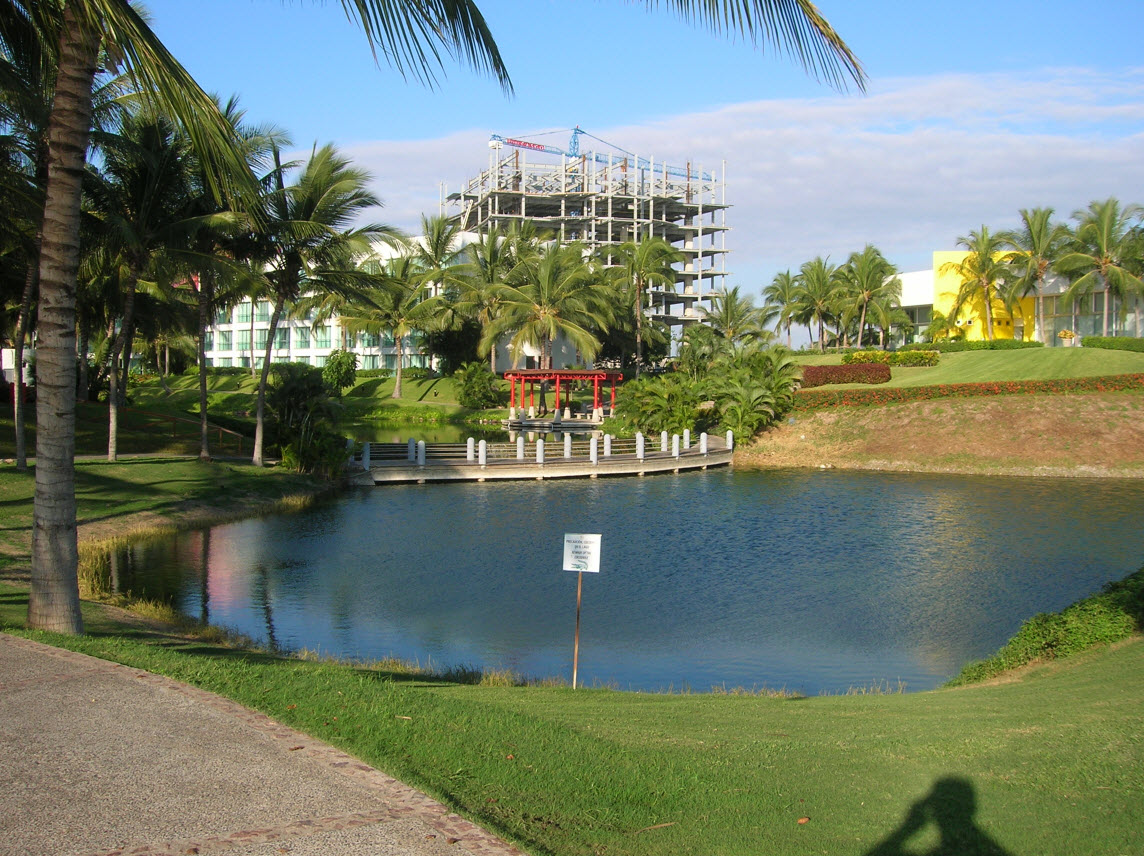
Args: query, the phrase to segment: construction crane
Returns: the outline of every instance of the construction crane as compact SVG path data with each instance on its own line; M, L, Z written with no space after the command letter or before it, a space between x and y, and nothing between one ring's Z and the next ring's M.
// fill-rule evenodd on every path
M573 158L582 158L580 150L580 136L585 135L625 154L623 164L637 170L647 170L690 179L712 180L712 175L708 173L701 173L688 167L683 168L653 163L647 159L638 157L582 130L578 125L571 132L571 136L566 150L525 140L492 134L490 138L490 147L495 148L505 145L517 148ZM596 163L615 164L615 157L609 153L594 153L584 156L593 159Z

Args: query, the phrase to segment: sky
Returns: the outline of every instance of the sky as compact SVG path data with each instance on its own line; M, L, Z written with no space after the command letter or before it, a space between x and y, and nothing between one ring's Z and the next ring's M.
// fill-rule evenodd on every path
M146 0L155 32L207 91L239 97L251 123L276 125L289 135L299 155L330 141L374 175L374 190L385 205L369 219L416 232L421 213L436 215L442 190L455 190L488 166L488 136L530 137L563 148L573 126L659 163L726 169L730 284L757 295L777 273L821 255L838 264L870 242L903 271L929 268L934 250L951 249L972 229L1013 227L1022 208L1053 207L1062 220L1099 198L1144 203L1144 64L1140 46L1144 9L1140 0L1113 0L1093 6L1050 0L923 2L915 0L820 0L817 6L861 60L869 78L867 92L832 90L775 49L715 35L639 3L614 0L478 0L511 75L515 93L447 58L431 89L376 61L338 2L263 0Z

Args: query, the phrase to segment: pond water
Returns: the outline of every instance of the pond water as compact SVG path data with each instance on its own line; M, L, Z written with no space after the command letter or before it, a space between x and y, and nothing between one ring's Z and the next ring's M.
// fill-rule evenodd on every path
M426 664L506 668L532 677L571 676L577 574L561 571L564 532L602 533L601 574L584 576L580 681L643 690L769 687L813 694L879 685L920 691L940 684L968 661L993 653L1031 614L1059 609L1144 563L1144 485L1138 482L988 478L819 471L714 471L635 479L387 486L356 490L306 513L249 520L134 548L115 562L119 587L150 596L170 598L186 612L284 647L362 659L394 656Z

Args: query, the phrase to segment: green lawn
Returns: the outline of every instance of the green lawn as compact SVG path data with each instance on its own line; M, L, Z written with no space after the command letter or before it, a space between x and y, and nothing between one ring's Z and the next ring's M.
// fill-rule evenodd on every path
M1012 683L924 693L787 699L718 695L656 695L550 687L504 688L466 686L341 665L286 660L191 642L124 635L89 606L88 626L98 634L79 639L38 636L57 644L165 674L220 693L337 746L438 797L478 822L539 854L847 854L929 852L945 834L944 854L1135 854L1144 851L1144 647L1141 639L1032 671ZM0 589L0 626L19 626L24 602L20 591ZM923 826L903 851L892 841L913 808Z

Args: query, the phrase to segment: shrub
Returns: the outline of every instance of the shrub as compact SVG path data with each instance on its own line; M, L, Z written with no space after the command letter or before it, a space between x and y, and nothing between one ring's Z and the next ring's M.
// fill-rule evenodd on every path
M868 363L866 364L880 363L889 365L892 354L888 351L876 350L863 350L861 351L853 351L843 354L841 361L842 365L859 364Z
M877 363L859 363L859 364L836 366L806 366L803 371L802 388L808 388L831 384L854 383L877 384L888 382L891 378L891 372L888 365Z
M393 370L385 368L379 368L377 369L366 369L357 371L356 376L357 380L380 378L385 380L393 376Z
M943 340L930 343L908 344L900 347L898 351L923 350L935 350L941 353L947 353L988 350L1012 350L1044 347L1043 343L1036 341L1025 341L1010 339L997 339L991 342L987 341Z
M1013 394L1056 394L1086 392L1111 392L1144 390L1144 373L1113 376L1048 380L1014 381L979 383L945 384L918 387L871 390L817 390L801 391L796 394L793 409L802 411L841 406L877 406L895 403L930 400L942 398L973 397Z
M940 352L933 350L883 351L878 350L866 350L844 354L841 361L843 365L867 363L879 363L891 366L902 366L913 367L938 365L940 358Z
M403 369L403 378L419 380L436 378L437 374L432 369L425 367L408 367Z
M1124 350L1138 352L1144 352L1144 338L1121 336L1104 337L1100 336L1087 336L1082 339L1081 343L1084 348L1094 348Z
M1144 567L1125 579L1105 585L1100 593L1078 601L1058 613L1037 615L1025 622L1011 640L990 658L967 665L949 684L953 686L981 681L1006 671L1038 660L1066 658L1096 645L1116 642L1144 629Z
M454 373L456 384L458 404L466 408L477 410L495 407L500 403L500 396L497 387L497 378L485 363L478 362L469 362Z

